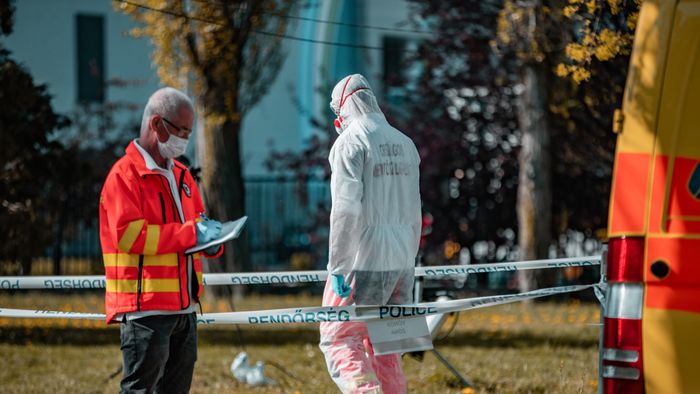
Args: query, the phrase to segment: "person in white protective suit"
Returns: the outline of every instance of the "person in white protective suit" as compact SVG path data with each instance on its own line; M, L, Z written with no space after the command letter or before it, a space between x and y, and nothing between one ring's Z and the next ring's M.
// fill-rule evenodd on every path
M419 155L411 139L390 125L379 108L370 86L362 75L354 74L344 78L333 88L331 106L337 117L335 125L339 135L330 152L332 208L330 218L328 277L323 298L323 306L412 304L415 260L418 251L421 228L421 206L419 188ZM406 393L406 382L398 354L374 356L365 322L325 322L320 325L320 347L325 357L330 375L343 393L379 392L390 393Z

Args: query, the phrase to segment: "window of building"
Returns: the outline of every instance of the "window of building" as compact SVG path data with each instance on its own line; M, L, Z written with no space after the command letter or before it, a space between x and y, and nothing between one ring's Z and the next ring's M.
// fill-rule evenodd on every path
M100 15L90 15L78 14L76 17L76 37L77 69L77 100L82 103L99 102L103 102L105 97L105 82L104 27L104 17Z
M416 51L419 43L415 40L399 36L385 36L383 39L383 77L384 75L383 93L385 102L390 108L395 109L403 107L406 103L407 97L416 86L415 86L422 73L422 65L418 62L413 62L409 61L410 53Z

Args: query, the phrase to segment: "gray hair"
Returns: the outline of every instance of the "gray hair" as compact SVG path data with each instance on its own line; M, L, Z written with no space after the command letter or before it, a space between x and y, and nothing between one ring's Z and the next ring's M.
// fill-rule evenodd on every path
M159 115L163 117L175 117L179 109L184 106L188 108L194 112L194 106L191 100L187 95L180 91L171 87L166 87L158 90L151 95L145 107L142 119L140 132L142 136L147 131L150 118L154 115Z

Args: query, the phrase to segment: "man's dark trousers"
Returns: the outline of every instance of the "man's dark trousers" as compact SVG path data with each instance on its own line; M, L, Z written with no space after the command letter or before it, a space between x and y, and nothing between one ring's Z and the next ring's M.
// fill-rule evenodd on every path
M121 382L121 393L187 393L190 388L194 367L197 357L197 338L196 317L195 313L170 315L158 315L129 320L120 324L120 335L123 360L123 378Z

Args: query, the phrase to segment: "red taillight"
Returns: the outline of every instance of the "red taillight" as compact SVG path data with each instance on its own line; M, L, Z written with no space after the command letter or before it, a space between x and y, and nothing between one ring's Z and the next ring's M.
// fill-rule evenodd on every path
M636 351L640 351L641 337L641 320L633 319L609 318L604 318L604 349L630 349Z
M645 242L643 237L613 238L609 241L606 272L608 284L606 294L601 373L603 380L603 393L641 393L645 391L644 383L642 349L642 318L644 291L643 281Z
M631 380L613 379L604 379L604 393L644 393L644 383L641 379L635 381Z
M607 278L608 282L643 282L644 254L644 247L645 243L643 237L625 237L623 238L616 238L610 239L608 246Z

